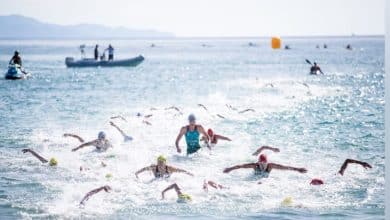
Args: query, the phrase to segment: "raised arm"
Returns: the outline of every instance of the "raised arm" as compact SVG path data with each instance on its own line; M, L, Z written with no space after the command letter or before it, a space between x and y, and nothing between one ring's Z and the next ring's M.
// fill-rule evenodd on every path
M165 193L170 190L173 189L176 191L178 197L181 193L181 190L177 184L175 183L169 186L165 189L162 191L162 199L166 198L165 197Z
M168 171L172 173L173 172L184 173L191 176L195 176L193 174L183 169L176 168L171 166L167 166L168 170Z
M155 166L151 165L152 166L145 167L141 169L136 172L135 173L136 178L138 178L138 174L139 174L146 171L152 170Z
M268 146L263 146L259 148L251 155L255 156L259 155L263 150L270 150L274 152L279 152L281 151L277 148Z
M122 131L124 130L122 130L115 124L113 123L115 122L110 121L110 125L117 129L122 135L122 136L126 136L126 134Z
M47 163L49 161L47 160L34 151L30 149L23 149L22 152L25 153L29 152L43 163Z
M349 163L353 163L358 164L362 166L366 169L368 168L372 168L373 167L369 164L365 162L360 161L351 159L346 159L342 166L341 167L339 171L339 174L343 175Z
M223 171L224 173L228 173L232 171L233 170L245 168L250 168L254 169L256 165L256 163L250 163L246 164L238 165L227 168L226 167Z
M285 170L289 170L296 171L301 173L305 173L308 171L304 168L298 168L290 166L280 165L282 164L269 163L267 169L269 171L273 170L271 169Z
M182 127L176 139L175 143L176 149L177 147L177 152L180 153L181 153L181 148L179 147L179 143L182 137L185 133L186 132L186 128L184 127Z
M119 115L115 116L113 116L109 119L114 119L119 118L124 121L127 122L127 121L123 116Z
M96 141L96 140L92 141L89 142L85 143L84 143L77 147L73 149L72 150L72 151L76 151L84 147L88 146L95 145Z
M80 203L80 205L84 205L87 200L93 195L103 190L107 192L109 192L112 188L110 186L106 185L101 187L100 187L89 192L84 196Z
M214 136L218 139L223 140L232 141L230 138L220 135L215 134L217 135Z
M74 134L66 133L62 135L65 137L72 137L78 139L82 144L84 142L84 138L83 140L80 136Z

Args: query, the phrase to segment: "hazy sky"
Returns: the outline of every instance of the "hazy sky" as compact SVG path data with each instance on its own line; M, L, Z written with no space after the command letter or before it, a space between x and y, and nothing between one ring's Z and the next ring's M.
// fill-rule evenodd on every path
M0 0L0 15L19 14L36 18L49 23L65 24L91 23L142 29L154 29L162 31L172 32L178 36L245 36L294 35L348 35L352 33L359 34L384 34L384 12L385 0L93 0L92 0Z

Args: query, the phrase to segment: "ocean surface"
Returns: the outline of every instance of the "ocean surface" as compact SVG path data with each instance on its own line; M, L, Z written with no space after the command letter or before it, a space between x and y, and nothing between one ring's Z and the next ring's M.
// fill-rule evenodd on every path
M335 37L331 38L284 38L284 44L290 44L291 50L271 50L269 38L141 40L22 40L0 40L0 69L5 74L9 60L15 48L21 52L25 69L33 74L30 79L17 81L0 80L0 219L7 219L180 219L184 217L199 219L384 219L384 132L384 37ZM232 139L232 142L220 141L210 152L206 147L191 157L177 153L174 144L180 128L186 124L189 113L195 113L198 123ZM96 42L103 48L110 43L115 47L115 58L127 58L142 54L146 60L137 67L67 69L64 62L66 56L80 57L78 45L87 44L87 55L92 56ZM271 162L307 168L308 174L274 170L268 178L259 179L248 169L237 170L225 175L222 171L227 166L258 161L252 154L262 144L280 148L280 153L266 152ZM150 172L141 173L136 180L134 172L155 162L160 154L166 155L169 164L195 173L194 178L177 172L166 180L155 180ZM95 152L93 146L71 153L79 143L76 139L62 137L63 133L76 133L88 141L96 138L99 131L105 131L115 147L103 153ZM165 200L161 200L161 191L174 181L194 199L188 204L177 203L174 191L168 192ZM336 174L346 157L369 162L374 168L366 170L359 165L350 165L343 176ZM55 157L58 161L57 168L42 164L30 154L20 152L25 148L31 148L48 159ZM103 185L109 185L114 189L109 193L101 192L90 198L82 208L78 204L87 192ZM202 184L205 179L221 183L230 189L203 191ZM305 59L319 63L325 75L311 76ZM124 142L119 132L108 124L111 120L135 139L131 142ZM311 178L322 178L326 184L320 186L309 185ZM280 203L287 197L292 197L292 206L285 206ZM152 114L147 125L137 113L144 115ZM126 119L109 119L119 114ZM350 51L344 48L348 43L354 48ZM185 143L183 138L180 144L185 153ZM173 110L170 106L176 106L180 111ZM321 48L325 42L329 49Z

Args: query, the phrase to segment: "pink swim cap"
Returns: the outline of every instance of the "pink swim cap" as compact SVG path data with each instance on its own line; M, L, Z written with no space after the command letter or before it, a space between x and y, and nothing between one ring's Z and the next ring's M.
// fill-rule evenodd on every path
M324 181L320 179L315 178L311 180L310 184L313 185L320 185L324 184Z
M266 163L267 161L267 156L264 154L262 154L260 155L258 160L260 161L258 162Z

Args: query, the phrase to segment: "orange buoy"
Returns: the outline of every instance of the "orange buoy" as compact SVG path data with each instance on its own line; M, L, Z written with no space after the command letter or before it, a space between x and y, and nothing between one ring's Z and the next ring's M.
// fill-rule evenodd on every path
M281 47L281 39L278 37L272 37L271 42L271 47L274 49L280 49Z

